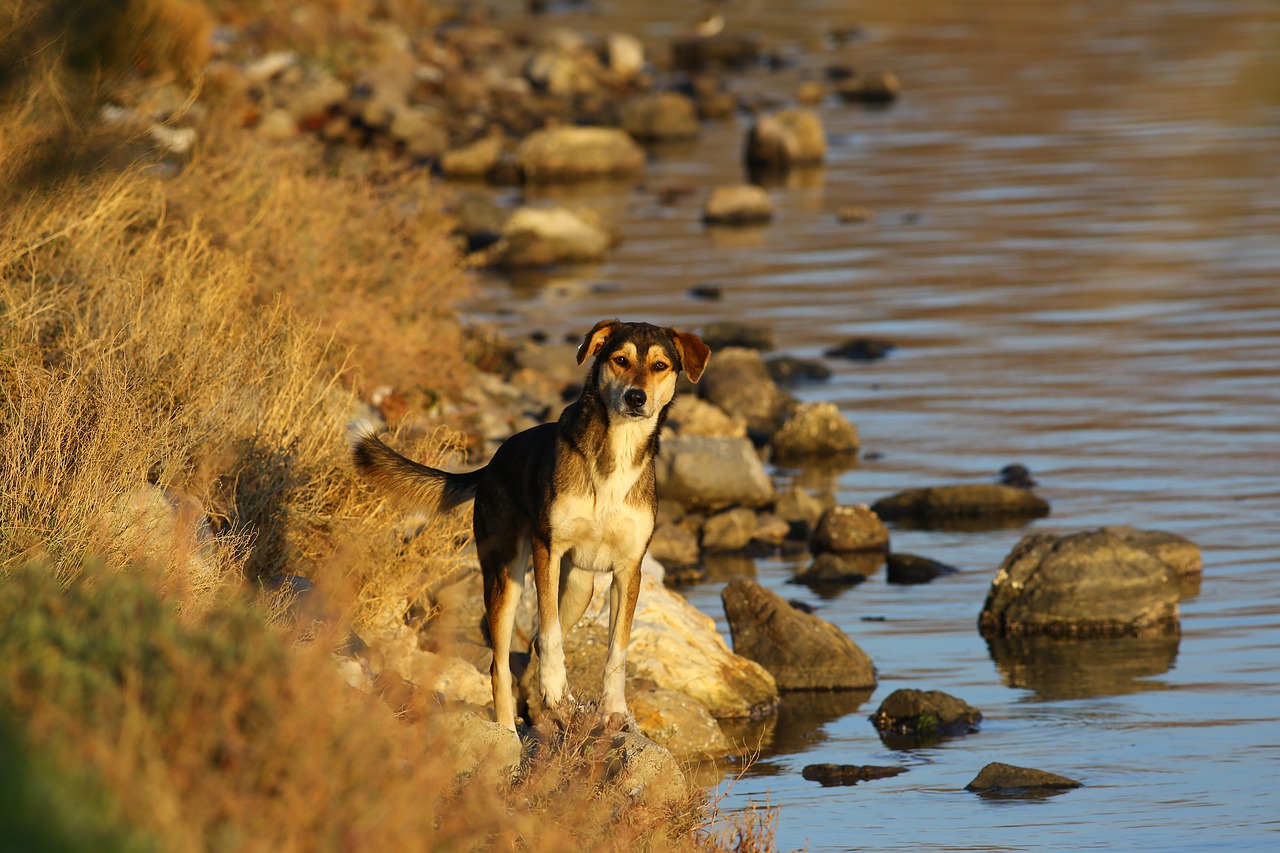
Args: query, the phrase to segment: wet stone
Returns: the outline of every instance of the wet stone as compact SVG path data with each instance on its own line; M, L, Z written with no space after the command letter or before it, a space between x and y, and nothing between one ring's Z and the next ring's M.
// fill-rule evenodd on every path
M865 765L845 765L830 763L808 765L803 768L802 775L804 779L819 782L823 787L846 786L856 785L860 782L897 776L907 771L906 767Z

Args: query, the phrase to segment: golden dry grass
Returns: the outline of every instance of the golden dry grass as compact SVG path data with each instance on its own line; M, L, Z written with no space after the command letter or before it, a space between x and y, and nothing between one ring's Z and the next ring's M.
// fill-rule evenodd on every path
M30 840L31 850L725 849L706 829L698 793L669 810L638 806L573 749L558 753L512 786L458 782L459 760L432 733L429 701L416 700L425 717L407 725L382 702L344 685L329 653L346 624L361 625L389 605L412 600L459 569L469 533L465 512L437 520L408 541L396 533L396 514L352 480L343 428L361 389L392 384L417 408L457 391L470 371L453 307L466 288L435 187L421 174L402 174L370 154L328 163L305 145L275 148L238 131L235 96L213 102L195 155L173 175L131 130L103 129L95 109L108 91L133 97L158 83L143 72L178 80L202 56L191 39L213 17L187 0L140 0L122 5L146 36L97 57L68 62L72 42L36 56L0 36L0 446L0 725L0 755L35 780L11 808L0 807L0 836ZM269 613L250 581L289 573L314 578L329 604L329 622L309 644L298 644ZM395 443L432 464L459 462L460 435L441 427L406 429ZM0 24L40 33L39 4L0 0ZM314 39L369 13L372 3L308 3L342 13L315 25ZM747 820L731 849L769 850L768 827ZM213 5L217 15L257 10L229 2ZM138 510L144 504L172 518L168 528Z

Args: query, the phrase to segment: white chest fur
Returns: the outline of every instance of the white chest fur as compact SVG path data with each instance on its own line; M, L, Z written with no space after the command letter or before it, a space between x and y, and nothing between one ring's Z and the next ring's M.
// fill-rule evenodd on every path
M570 555L574 565L582 569L604 572L613 571L616 565L639 562L653 529L652 507L630 503L626 499L644 471L643 467L633 463L653 427L645 421L636 421L616 425L612 431L614 466L608 474L594 476L590 493L556 496L551 516L553 547L560 546Z

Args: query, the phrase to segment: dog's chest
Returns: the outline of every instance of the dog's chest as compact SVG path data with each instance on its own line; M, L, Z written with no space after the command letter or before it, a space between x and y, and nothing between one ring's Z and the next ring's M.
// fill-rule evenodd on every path
M557 496L551 515L552 535L571 557L575 566L594 571L612 571L618 564L633 563L640 559L653 531L653 509L641 502L628 501L628 496L644 471L638 466L614 472L596 483L590 492Z

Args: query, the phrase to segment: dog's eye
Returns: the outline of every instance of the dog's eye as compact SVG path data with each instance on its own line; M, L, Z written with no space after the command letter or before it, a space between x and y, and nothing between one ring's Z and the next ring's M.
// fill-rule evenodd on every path
M614 363L619 366L624 368L628 366L628 359L623 355L616 355L613 359Z
M652 368L654 372L663 372L669 369L669 365L662 361L658 361L653 364Z

